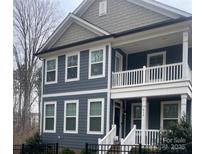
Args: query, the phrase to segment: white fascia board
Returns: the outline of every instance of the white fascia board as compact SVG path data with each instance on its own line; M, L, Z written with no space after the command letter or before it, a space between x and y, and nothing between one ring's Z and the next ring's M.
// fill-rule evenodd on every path
M78 24L91 31L97 34L102 36L105 35L109 35L111 34L102 29L86 21L81 18L78 17L73 14L71 14L71 16L74 20L75 18L75 20Z
M185 17L189 17L192 15L186 12L170 6L163 4L162 3L151 0L127 0L127 1L137 5L141 6L145 8L161 14L166 16L170 18L176 19L181 17L181 16Z

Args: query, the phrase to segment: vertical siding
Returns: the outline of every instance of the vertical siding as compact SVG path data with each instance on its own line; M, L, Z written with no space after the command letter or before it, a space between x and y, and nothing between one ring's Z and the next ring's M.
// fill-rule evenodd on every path
M79 25L75 23L73 23L64 33L60 38L55 44L53 47L61 46L64 45L80 41L85 40L91 38L97 37L98 35Z
M42 134L42 138L43 142L51 143L55 143L58 142L61 146L65 146L70 147L76 149L82 149L85 147L85 143L97 143L98 139L104 136L104 134L102 135L93 135L87 134L87 115L88 99L97 98L104 98L104 105L105 103L104 110L104 132L105 134L106 126L106 121L107 97L107 93L100 93L100 94L80 95L65 97L46 98L45 97L43 101L57 101L57 108L56 133L44 133ZM78 99L79 101L79 125L78 134L69 134L63 133L64 119L64 101L67 100L73 100Z
M107 15L101 16L99 16L99 1L101 0L96 0L91 6L84 14L82 18L93 24L98 26L107 31L114 33L123 31L151 24L167 20L171 19L167 17L147 9L136 5L129 2L125 0L108 0L107 11Z

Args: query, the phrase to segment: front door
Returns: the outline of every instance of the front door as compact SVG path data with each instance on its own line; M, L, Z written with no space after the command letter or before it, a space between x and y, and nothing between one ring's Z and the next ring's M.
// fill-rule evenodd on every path
M141 107L141 103L135 103L137 104L132 104L132 126L135 125L136 125L137 130L138 129L141 129L141 115L142 111L141 113L142 108Z
M115 102L114 109L114 123L116 126L117 131L116 129L116 135L120 137L118 138L121 138L121 102Z
M116 126L117 130L116 131L116 135L119 136L120 126L120 108L116 107L115 108L115 117L114 122Z

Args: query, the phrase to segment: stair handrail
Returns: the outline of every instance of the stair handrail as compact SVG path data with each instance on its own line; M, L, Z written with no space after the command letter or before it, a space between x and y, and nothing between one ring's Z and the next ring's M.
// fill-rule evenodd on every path
M98 140L98 144L113 144L114 143L114 139L116 136L116 125L112 125L112 129L101 139L100 137Z

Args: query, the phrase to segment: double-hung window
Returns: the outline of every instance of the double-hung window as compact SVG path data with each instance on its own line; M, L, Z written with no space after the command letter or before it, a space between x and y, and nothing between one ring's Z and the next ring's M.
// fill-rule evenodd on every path
M178 123L179 119L179 113L180 107L179 109L179 104L178 102L174 102L170 101L171 102L162 102L161 117L161 125L162 123L161 127L164 129L168 129L174 125L176 125Z
M48 84L57 83L57 64L58 66L57 62L58 64L57 58L53 59L48 59L46 60L45 75L45 83Z
M66 66L65 81L75 81L79 80L79 61L80 57L78 56L81 54L75 54L73 55L67 55L66 58Z
M72 100L70 101L65 101L64 108L64 133L78 133L78 122L79 106L79 101L77 100Z
M88 102L88 118L87 133L90 134L103 134L104 124L103 119L104 121L104 99L89 99Z
M105 77L105 47L100 48L91 50L90 49L89 60L89 77L90 79L95 78Z
M44 105L44 132L51 133L55 133L56 129L56 102L45 102Z

